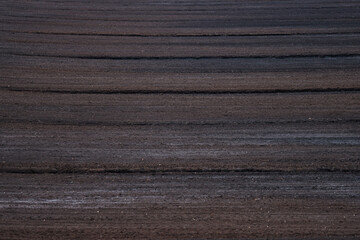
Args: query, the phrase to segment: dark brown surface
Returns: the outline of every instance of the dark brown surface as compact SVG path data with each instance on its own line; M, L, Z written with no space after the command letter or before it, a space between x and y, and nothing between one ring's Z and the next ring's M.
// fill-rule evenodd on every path
M281 239L358 239L360 235L360 156L360 3L356 1L205 1L84 1L8 1L0 3L0 73L0 239Z
M271 238L286 239L317 239L321 238L332 239L356 239L359 233L358 224L360 220L359 209L359 199L358 174L348 173L320 173L208 173L135 174L53 175L36 175L4 174L0 176L1 188L5 191L1 214L2 218L7 220L0 227L3 236L16 239L26 236L33 238L86 238L165 239L205 239Z

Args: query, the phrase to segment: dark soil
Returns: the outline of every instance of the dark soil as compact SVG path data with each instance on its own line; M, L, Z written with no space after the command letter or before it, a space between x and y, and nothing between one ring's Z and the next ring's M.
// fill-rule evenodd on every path
M360 238L360 14L360 2L348 0L340 1L250 1L91 1L9 1L0 3L0 74L0 239L356 239Z

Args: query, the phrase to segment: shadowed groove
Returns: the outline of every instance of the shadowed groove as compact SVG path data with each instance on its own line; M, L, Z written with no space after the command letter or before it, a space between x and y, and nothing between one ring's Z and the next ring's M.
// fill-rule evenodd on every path
M254 120L246 121L206 121L169 121L159 122L151 121L137 122L133 121L129 122L126 121L122 122L114 122L92 121L77 121L55 120L38 120L16 119L0 119L0 124L5 124L9 123L14 124L24 124L43 125L76 126L115 126L214 126L237 125L245 125L268 124L277 124L277 125L293 123L293 124L320 123L337 123L341 124L348 123L360 123L360 119L330 119L292 120L277 120L273 121L269 120L259 121Z
M174 38L192 38L194 37L199 38L206 37L204 38L215 37L259 37L282 36L313 36L334 35L349 35L360 34L360 32L352 32L342 31L344 32L339 31L333 32L307 33L303 32L289 33L226 33L192 34L180 34L182 33L174 34L151 34L129 33L82 33L68 32L70 33L62 32L54 32L32 31L22 31L4 30L0 30L0 31L12 33L23 33L27 34L48 35L53 35L76 36L94 36L117 37L134 37L149 38L153 37L156 38L161 37L161 38L165 37Z
M316 54L309 54L287 55L270 55L236 56L157 56L99 56L65 55L36 54L14 53L8 52L7 54L16 56L37 57L61 58L74 59L102 60L196 60L219 59L286 59L319 58L339 58L360 57L360 54L326 54L322 55Z
M104 169L80 168L68 168L64 169L58 168L17 168L15 167L11 168L7 168L5 167L0 169L0 172L5 173L32 174L96 174L103 174L107 173L118 174L159 174L188 173L280 173L319 173L323 172L342 173L360 173L360 170L354 169L327 168L309 169L290 170L270 169L257 169L253 168L233 169L224 168L208 169L175 168L173 169L124 169L120 168Z
M67 90L53 89L22 88L18 87L8 87L0 87L0 89L3 89L16 92L23 92L46 93L69 94L145 94L161 94L184 95L207 95L230 94L282 94L305 93L324 93L359 92L360 88L316 88L294 89L270 89L258 90L254 89L244 90L183 90L161 89L146 90L142 89L125 89L103 90L99 89L91 90L81 90L71 89Z

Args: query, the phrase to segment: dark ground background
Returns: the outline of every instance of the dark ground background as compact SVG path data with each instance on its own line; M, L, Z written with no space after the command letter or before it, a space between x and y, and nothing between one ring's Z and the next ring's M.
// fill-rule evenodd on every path
M260 1L80 1L0 1L0 170L0 239L295 239L358 239L360 235L360 110L360 1Z

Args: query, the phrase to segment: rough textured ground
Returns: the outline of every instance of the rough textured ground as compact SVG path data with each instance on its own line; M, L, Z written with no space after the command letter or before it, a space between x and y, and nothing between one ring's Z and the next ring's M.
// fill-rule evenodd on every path
M360 239L360 2L351 0L337 1L265 1L260 0L230 1L203 0L199 1L0 1L0 239L309 239Z

